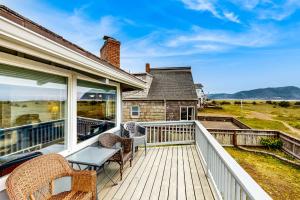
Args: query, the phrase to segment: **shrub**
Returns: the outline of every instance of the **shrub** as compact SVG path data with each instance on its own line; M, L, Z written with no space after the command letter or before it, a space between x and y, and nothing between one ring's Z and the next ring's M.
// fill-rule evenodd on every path
M230 105L231 103L227 101L223 101L219 104L224 105Z
M272 101L268 100L267 102L266 100L266 104L272 104Z
M297 103L296 101L294 105L299 106L300 106L300 101L297 101Z
M217 105L217 103L214 99L211 103L215 105L216 103Z
M210 109L221 110L224 108L220 106L212 106L214 107L210 107Z
M235 101L234 104L236 105L240 105L242 103L239 101Z
M282 140L273 138L261 138L260 143L264 146L269 148L270 149L281 149L283 145L283 144Z
M253 101L252 104L255 105L258 103L255 101Z
M285 108L290 106L290 102L286 101L282 101L277 104L281 107L285 107Z

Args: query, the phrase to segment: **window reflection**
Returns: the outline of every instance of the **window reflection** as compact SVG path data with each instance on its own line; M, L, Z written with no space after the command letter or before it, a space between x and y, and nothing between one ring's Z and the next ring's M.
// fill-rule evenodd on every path
M83 141L110 129L115 127L116 113L116 87L104 85L97 83L90 82L81 80L78 80L77 85L77 122L78 142Z
M13 169L14 165L19 164L17 160L27 160L25 159L37 155L29 152L38 151L43 152L44 148L59 143L61 151L64 147L64 140L66 123L67 89L67 78L50 74L35 71L11 66L0 65L0 157L0 176L10 172L6 169Z

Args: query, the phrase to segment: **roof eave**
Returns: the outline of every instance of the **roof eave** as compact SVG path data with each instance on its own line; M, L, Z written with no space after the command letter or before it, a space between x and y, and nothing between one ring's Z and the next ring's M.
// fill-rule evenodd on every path
M64 46L43 36L20 25L0 15L0 44L1 46L25 53L65 65L75 69L86 71L94 74L103 76L119 83L127 85L128 88L135 89L145 89L145 82L128 73L124 71L111 66L108 64L101 63L94 60Z

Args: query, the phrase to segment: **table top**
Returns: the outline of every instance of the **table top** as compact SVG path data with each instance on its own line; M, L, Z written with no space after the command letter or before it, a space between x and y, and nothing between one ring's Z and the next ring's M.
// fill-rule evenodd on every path
M99 167L102 165L110 158L121 149L117 148L113 148L95 147L89 146L79 151L74 153L66 158L69 162L73 163Z

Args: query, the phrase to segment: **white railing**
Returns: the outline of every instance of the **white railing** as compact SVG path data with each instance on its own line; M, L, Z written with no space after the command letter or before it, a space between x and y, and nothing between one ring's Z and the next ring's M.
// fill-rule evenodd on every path
M153 145L182 144L196 144L197 149L205 169L205 173L211 182L218 199L231 200L267 200L272 199L252 178L226 151L210 133L205 128L199 121L178 121L174 122L143 122L139 124L145 127L147 131L148 144Z
M190 144L195 142L195 125L194 121L179 121L175 122L148 122L138 123L141 125L145 127L147 132L147 144L150 145L158 145L179 144Z
M259 200L272 199L252 178L226 151L208 131L204 127L200 122L196 121L195 132L196 145L205 168L207 176L208 176L216 190L215 190L220 199L231 200L245 200L249 199L254 200Z

